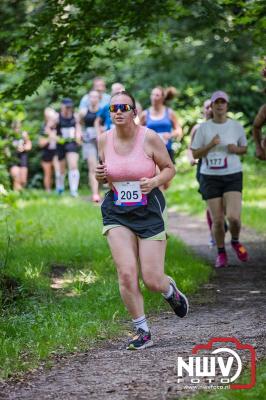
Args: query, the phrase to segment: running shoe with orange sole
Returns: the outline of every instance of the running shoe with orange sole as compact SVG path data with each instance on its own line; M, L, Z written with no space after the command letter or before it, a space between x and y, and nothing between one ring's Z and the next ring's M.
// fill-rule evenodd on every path
M248 260L248 253L245 247L239 242L237 243L231 243L231 245L237 256L240 261L245 262Z

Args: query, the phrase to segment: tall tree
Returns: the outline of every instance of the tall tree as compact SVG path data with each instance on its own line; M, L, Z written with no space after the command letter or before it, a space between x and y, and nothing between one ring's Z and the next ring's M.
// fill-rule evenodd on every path
M65 87L71 80L76 79L86 71L90 71L93 60L103 58L102 49L105 48L104 55L111 65L113 59L121 57L120 48L121 40L140 40L143 46L150 48L158 47L161 42L165 32L169 33L170 40L174 43L187 37L197 38L203 35L207 28L212 30L213 35L226 34L230 38L238 36L240 31L246 29L253 41L259 41L262 30L265 26L265 6L263 1L243 0L219 0L215 2L208 0L193 1L171 0L155 0L151 2L147 0L116 0L115 4L107 0L43 0L35 3L35 7L27 15L26 22L17 25L20 32L17 40L9 47L10 54L19 55L17 62L17 67L21 72L20 79L13 88L13 93L20 97L33 93L46 78Z

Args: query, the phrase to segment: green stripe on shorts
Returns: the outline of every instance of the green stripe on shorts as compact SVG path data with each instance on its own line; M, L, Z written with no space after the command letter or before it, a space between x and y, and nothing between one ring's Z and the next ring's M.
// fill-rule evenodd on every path
M162 216L164 223L165 229L161 232L153 236L146 238L141 238L139 239L148 240L160 240L158 241L166 240L168 236L168 216L167 207L165 206ZM110 229L122 226L124 225L114 224L109 224L111 225L107 225L103 226L102 234L104 235L108 234L107 233ZM128 229L130 229L126 227L127 226L124 226Z
M109 230L113 228L122 226L123 225L115 224L109 224L111 225L107 225L103 226L102 234L105 235L106 235Z

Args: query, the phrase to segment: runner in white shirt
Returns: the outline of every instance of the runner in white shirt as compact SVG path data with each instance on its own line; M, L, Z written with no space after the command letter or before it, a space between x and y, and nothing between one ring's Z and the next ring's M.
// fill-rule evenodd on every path
M242 185L243 181L241 160L240 155L245 154L247 149L247 141L243 127L236 121L227 118L227 112L229 100L228 95L222 91L213 92L211 99L213 118L201 124L193 140L191 147L194 158L202 158L202 165L200 171L201 191L206 199L213 218L213 232L215 237L218 250L215 267L224 267L228 265L228 261L224 241L225 236L224 225L224 208L229 224L229 228L232 237L231 244L237 255L241 261L247 261L248 257L247 249L239 242L239 237L241 225L241 217Z

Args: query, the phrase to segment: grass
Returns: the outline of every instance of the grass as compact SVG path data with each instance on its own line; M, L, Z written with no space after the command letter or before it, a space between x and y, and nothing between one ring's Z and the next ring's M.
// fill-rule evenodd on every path
M265 217L266 207L266 186L265 182L266 164L260 161L252 162L248 163L249 159L244 165L244 185L243 208L243 223L255 229L259 232L266 233L266 221Z
M192 397L189 397L190 400L206 400L204 399L213 400L261 400L266 399L266 361L262 361L259 365L257 369L257 380L256 384L252 389L232 390L219 390L210 392L202 391L198 394ZM249 381L248 379L249 373L246 373L244 377L243 382L247 383Z
M4 271L4 263L2 258L2 274L13 278L17 284L14 290L2 288L2 312L0 322L0 362L1 368L0 377L5 378L19 371L25 371L36 367L40 361L49 359L53 353L64 353L83 350L98 341L119 334L123 334L129 325L120 322L130 320L120 298L115 268L105 239L101 234L101 222L100 209L80 199L73 199L67 196L60 198L54 195L47 196L42 192L28 192L17 201L16 206L12 208L8 216L0 221L0 253L6 255L7 249L7 236L10 236L9 255ZM191 254L186 246L172 236L169 240L166 261L166 271L176 279L181 289L188 293L196 291L198 286L209 279L212 270ZM149 292L143 288L147 314L154 314L167 306L160 295ZM63 273L52 282L51 272L52 266ZM52 283L58 286L57 290L51 287Z
M243 203L242 218L243 224L263 233L266 233L266 220L265 216L266 210L266 188L265 181L266 163L249 158L246 158L243 164L244 178ZM199 214L203 213L205 206L198 191L198 184L195 178L195 168L190 167L187 165L186 169L180 169L173 181L171 186L167 192L168 205L177 211L192 214Z

